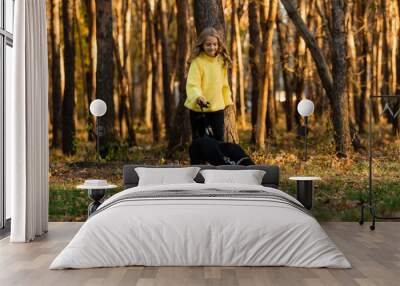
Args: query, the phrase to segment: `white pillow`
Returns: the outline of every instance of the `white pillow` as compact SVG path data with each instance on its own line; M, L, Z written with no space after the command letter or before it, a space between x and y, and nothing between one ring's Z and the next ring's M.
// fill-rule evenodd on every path
M193 167L173 168L154 168L138 167L134 169L138 175L139 179L138 186L154 185L177 184L191 183L195 183L194 179L201 168L197 167Z
M265 172L266 171L258 170L203 170L199 172L204 178L206 183L233 183L240 184L261 185Z

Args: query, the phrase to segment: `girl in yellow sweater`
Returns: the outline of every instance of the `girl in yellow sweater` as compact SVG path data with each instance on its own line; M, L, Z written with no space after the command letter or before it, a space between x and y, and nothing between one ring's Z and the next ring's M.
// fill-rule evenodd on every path
M215 139L223 142L224 136L224 111L225 107L232 104L231 93L228 81L227 71L230 61L225 45L219 33L213 28L205 28L201 33L198 38L190 60L190 66L186 85L187 97L185 105L190 111L190 116L192 132L192 140L205 136L205 130L204 121L200 113L204 111L207 122L211 125Z

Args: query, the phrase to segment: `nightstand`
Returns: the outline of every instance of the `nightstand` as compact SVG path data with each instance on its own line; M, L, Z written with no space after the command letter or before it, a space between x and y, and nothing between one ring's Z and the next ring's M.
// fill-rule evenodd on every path
M101 202L101 201L104 197L106 192L106 190L117 188L117 186L116 185L108 184L106 180L86 180L84 184L77 186L78 189L86 189L88 193L88 197L92 200L88 207L88 216L89 216L100 206Z
M320 177L308 176L298 176L296 177L291 177L288 179L295 181L296 181L297 185L296 192L297 196L297 200L303 204L306 209L311 210L313 206L314 202L314 181L317 181L322 179Z

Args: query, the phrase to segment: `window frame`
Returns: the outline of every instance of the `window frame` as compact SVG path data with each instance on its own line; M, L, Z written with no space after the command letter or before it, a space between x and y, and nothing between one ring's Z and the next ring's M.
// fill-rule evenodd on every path
M7 219L6 214L6 200L5 177L5 126L6 128L5 119L5 100L6 84L5 80L6 64L5 55L7 46L13 48L13 34L6 30L6 17L5 12L6 4L5 0L0 0L0 11L1 15L0 28L0 122L0 190L0 237L8 234L10 230L10 219ZM11 0L14 7L13 9L14 15L12 16L14 20L15 12L15 0Z

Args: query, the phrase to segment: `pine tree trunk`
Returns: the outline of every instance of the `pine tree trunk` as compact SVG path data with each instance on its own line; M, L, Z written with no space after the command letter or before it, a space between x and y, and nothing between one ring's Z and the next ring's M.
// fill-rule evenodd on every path
M142 24L141 27L141 60L143 68L142 79L142 93L143 115L144 121L146 128L151 128L152 124L151 119L151 115L152 97L151 99L152 91L151 89L152 85L152 77L151 70L152 72L151 59L150 40L147 22L146 2L141 0L141 20Z
M337 156L346 156L350 150L350 134L349 127L348 104L346 97L346 38L345 29L344 6L344 0L332 0L332 17L333 21L332 34L333 45L332 50L332 66L333 90L331 102L332 110L332 119L335 132L336 150Z
M177 108L173 118L173 124L171 130L171 135L169 138L168 152L171 156L177 147L188 143L190 139L190 133L189 114L188 110L183 106L186 99L186 65L189 55L189 7L186 0L176 0L177 14L177 33L178 37L177 44L177 56L178 54L176 69L177 80L179 84L179 100Z
M87 103L89 107L96 94L96 7L95 0L86 0L87 17L88 35L87 39L89 55L88 59L89 63L89 69L86 74L85 79L87 83ZM88 130L88 139L92 142L95 138L94 133L94 127L95 123L94 118L88 111L87 118L87 124L93 128Z
M196 30L197 34L200 34L203 29L207 27L213 27L219 31L225 38L225 24L222 4L221 0L195 0L194 3L194 15ZM239 138L236 125L234 105L226 107L225 112L224 126L225 130L225 141L232 142L239 143Z
M275 140L276 134L276 104L275 93L274 66L274 61L272 53L269 57L270 57L269 65L267 70L268 72L268 99L266 119L266 131L267 137L268 137L273 140ZM277 22L273 19L273 26ZM272 50L272 43L271 45L271 52Z
M380 90L378 94L385 95L389 95L389 66L390 50L388 46L389 39L389 34L388 25L386 19L388 16L387 11L386 0L381 0L381 9L380 14L382 29L381 43L383 44L378 47L382 47L381 52L381 59L382 63L381 74L381 86Z
M237 109L239 110L239 119L242 126L245 127L246 125L245 102L245 97L244 76L243 57L241 40L240 33L240 18L239 11L240 7L235 6L235 13L234 17L235 21L235 35L236 41L237 63L237 94L239 98L237 102L239 105ZM232 3L237 1L233 0ZM232 8L233 10L233 5Z
M367 107L367 98L371 93L371 76L372 78L371 69L371 38L369 22L369 13L367 3L362 1L359 5L360 5L358 18L361 22L364 27L362 35L362 56L363 54L361 65L361 94L360 101L357 107L359 111L357 118L357 123L360 133L366 133L367 117L368 112Z
M74 24L74 10L75 0L71 1L63 0L62 5L62 10L63 30L65 50L64 55L65 81L63 104L62 107L62 145L63 153L67 155L72 155L76 152L74 143L75 137L75 123L74 119L75 99L75 95L74 91L75 83L74 76L75 66L74 62L75 56L74 29L73 22Z
M390 24L390 37L391 35L390 44L391 49L390 62L390 74L391 76L389 86L390 94L395 95L400 93L397 92L398 70L398 64L397 60L399 51L398 47L399 35L399 25L400 19L398 3L394 2L390 2L390 7L389 12L391 15L384 20L388 21ZM392 119L392 132L394 136L398 136L400 132L400 115ZM400 103L398 100L396 105L395 110L400 110Z
M51 110L52 114L51 118L52 132L52 147L57 147L61 146L61 98L61 81L60 58L60 52L59 54L60 46L60 10L59 1L51 0L50 5L50 29L51 45L50 49L51 53L51 83L52 81L51 90L52 108Z
M346 39L348 55L347 70L346 74L347 78L346 80L347 84L347 93L349 112L349 116L350 124L354 124L356 120L357 114L356 116L355 103L360 102L359 95L360 94L359 87L358 77L357 60L357 53L353 29L353 3L347 1L346 6L345 20L347 33L347 39Z
M151 96L147 96L152 93L149 90L151 81L150 77L151 71L151 60L149 60L149 52L148 54L149 44L147 34L146 6L144 1L139 1L141 2L136 4L140 6L140 23L141 21L140 30L140 67L139 66L140 72L141 83L140 81L141 89L141 116L147 129L151 127Z
M230 38L230 55L232 63L231 64L230 75L231 73L231 85L233 105L234 105L235 111L237 113L236 107L237 103L238 87L238 58L237 47L236 28L237 24L238 24L236 12L236 3L234 3L238 1L232 0L231 3L231 15Z
M127 1L128 17L126 24L126 36L127 40L126 49L126 68L129 85L129 94L127 102L130 107L129 114L132 121L133 122L136 114L139 114L140 98L139 94L135 90L136 85L135 78L138 74L140 76L139 68L140 63L136 59L136 53L139 51L136 47L136 41L138 40L136 36L138 32L136 22L135 24L134 18L137 12L136 7L134 7L132 1ZM133 123L131 127L133 128Z
M372 45L372 62L371 62L373 78L372 83L372 89L373 95L380 95L382 83L382 41L383 37L382 32L382 20L377 9L374 13L374 25ZM377 124L380 122L379 109L379 104L372 104L372 110L374 122Z
M161 36L160 34L162 49L162 67L163 87L164 109L164 120L166 132L166 136L168 139L171 131L172 116L175 108L175 101L172 93L171 92L171 79L170 75L172 70L170 64L170 54L168 42L168 19L166 3L168 1L164 1L160 0L158 4L159 6L160 28Z
M282 75L284 84L285 94L285 100L284 104L286 124L286 129L289 133L293 128L293 94L291 84L291 78L287 69L288 69L289 61L288 62L289 57L287 48L285 44L286 43L287 35L283 30L284 26L280 20L281 19L277 19L276 26L277 24L278 41L280 52L280 56L282 71Z
M154 94L153 101L153 120L157 118L159 129L159 138L161 138L162 127L164 122L163 119L163 106L164 102L163 97L163 89L164 89L162 81L163 76L162 59L162 49L159 29L159 15L157 10L155 10L155 17L158 21L153 21L154 25L155 47L156 55L157 63L156 61L157 73L157 77L153 77L152 86L153 84L153 90L157 90L158 92ZM155 84L157 86L155 89ZM165 130L165 125L164 128Z
M271 85L273 86L273 82L271 68L273 67L272 46L272 41L278 5L277 0L272 0L269 5L268 13L268 19L260 17L264 27L263 32L263 42L262 46L263 52L263 57L262 64L264 68L262 84L262 91L258 99L257 127L256 132L256 146L263 150L265 149L267 113L269 115L268 119L271 125L269 131L273 134L271 113L272 109L271 103L272 103ZM267 7L269 0L265 0L263 4ZM265 16L267 15L267 12L264 12Z
M155 26L157 25L152 23L152 19L156 18L151 8L152 6L151 0L146 0L146 16L148 37L149 41L149 45L151 60L151 66L152 68L151 72L152 76L151 93L151 111L152 127L153 141L157 143L160 141L160 128L161 122L159 116L160 116L159 107L159 103L158 95L160 91L158 81L159 74L158 59L158 45L156 41L155 34Z
M113 91L114 70L113 53L113 31L112 8L111 1L103 0L96 0L96 28L97 50L96 90L96 98L101 99L107 104L107 111L101 120L103 128L104 128L105 136L100 137L100 152L103 156L107 155L107 144L115 140L115 117Z
M251 72L252 81L251 94L251 100L252 104L251 113L252 133L251 142L255 145L256 125L257 122L258 98L260 90L259 84L260 72L259 68L260 64L260 32L259 7L258 0L250 0L248 8L248 15L250 40L249 53L249 61Z
M82 20L80 7L75 7L74 13L75 13L74 21L74 25L76 33L75 36L76 36L75 41L78 45L78 54L77 58L80 60L75 62L78 63L79 61L79 69L78 78L82 78L82 93L77 92L76 96L78 104L78 110L77 115L79 121L83 119L84 123L88 123L86 119L88 116L86 111L90 110L86 100L87 99L88 89L87 82L85 79L87 73L85 65L85 58L83 46L85 45L85 40L82 35L82 30L81 24ZM90 133L90 130L88 130L88 137Z
M143 83L145 87L144 91L145 95L144 99L145 107L145 117L144 115L145 122L145 126L148 128L152 127L152 104L153 106L152 99L152 93L153 95L152 86L153 77L152 72L152 68L151 57L150 44L148 44L146 48L145 63L144 62L145 68L145 73L146 75L144 83ZM150 38L145 41L149 43ZM149 34L148 30L146 33Z
M397 63L396 58L399 51L398 47L399 37L399 20L400 22L398 11L397 2L391 2L389 9L390 16L385 19L390 25L390 36L389 41L391 50L390 57L390 79L389 86L390 94L394 95L396 94L397 74ZM396 19L394 21L390 19Z

